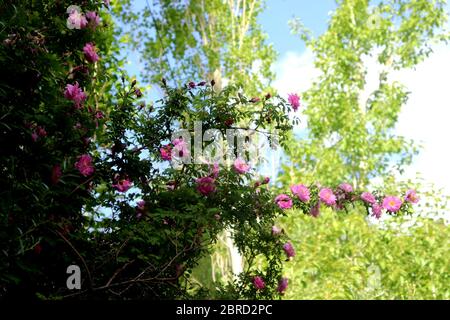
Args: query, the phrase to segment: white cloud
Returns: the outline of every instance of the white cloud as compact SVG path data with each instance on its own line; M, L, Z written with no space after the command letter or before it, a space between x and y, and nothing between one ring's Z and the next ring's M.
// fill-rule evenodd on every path
M421 144L423 148L411 167L407 171L406 178L415 177L415 172L421 172L424 179L435 184L439 187L444 188L450 195L450 153L449 149L450 129L450 47L439 46L435 48L434 53L414 69L400 71L393 74L391 79L403 83L411 93L408 102L402 109L396 129L396 133L412 139ZM291 92L301 92L307 89L313 80L319 73L314 67L312 53L308 50L302 53L292 52L286 53L273 68L277 77L274 85L280 94L285 96ZM367 58L368 71L367 80L367 88L363 95L362 101L368 98L368 93L374 90L378 84L378 74L380 67L373 59Z

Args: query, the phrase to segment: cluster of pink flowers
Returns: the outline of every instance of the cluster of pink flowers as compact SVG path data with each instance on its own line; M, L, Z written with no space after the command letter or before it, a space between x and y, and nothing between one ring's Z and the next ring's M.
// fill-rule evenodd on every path
M80 108L85 100L87 99L87 97L85 93L80 87L77 81L75 84L67 84L64 94L65 98L69 100L73 101L76 108Z
M81 10L78 6L73 5L68 7L67 12L70 15L67 19L67 27L70 29L83 29L89 26L94 29L98 26L100 22L100 18L97 13L92 11L88 12L84 15Z
M247 173L250 169L250 165L246 163L243 159L239 158L237 158L234 162L233 167L235 172L239 174L243 174Z
M292 93L288 95L288 101L291 105L293 107L294 111L297 111L300 107L300 98L296 93Z
M288 195L284 194L279 194L275 199L275 203L282 209L288 209L292 208L293 204L293 202L291 198Z
M332 206L336 204L336 197L332 190L329 188L322 188L319 192L319 197L320 201L324 203L329 206Z
M405 201L409 202L413 204L414 204L418 203L420 199L417 195L415 190L411 189L407 191L405 197Z
M182 139L184 138L177 138L172 142L174 147L173 148L175 156L178 157L182 158L183 157L187 157L191 154L190 153L187 142Z
M391 212L395 213L395 212L399 211L402 205L402 200L395 196L388 196L384 198L382 203L382 207L388 211Z
M83 176L87 177L93 174L94 170L94 167L92 163L92 159L90 155L86 154L84 154L79 157L77 162L75 164L75 168L79 170L79 171Z
M92 43L87 43L83 48L84 55L87 61L91 63L94 63L98 61L99 59L99 57L97 53L97 50L94 44Z
M190 153L188 143L182 139L184 138L178 138L173 140L171 144L168 144L163 146L159 149L161 158L166 161L171 161L174 157L178 157L182 158L184 157L188 157Z
M211 177L207 176L205 177L203 177L196 179L197 186L197 190L202 194L206 196L216 191L215 179Z
M310 215L317 217L320 211L320 203L333 207L339 210L344 208L344 201L354 201L359 198L355 195L353 187L348 183L342 183L335 189L336 193L330 188L320 188L318 195L318 200L310 209ZM395 196L385 196L379 204L376 197L371 192L362 192L359 197L366 205L371 208L373 216L380 218L382 214L383 210L385 210L391 213L395 213L400 210L404 202L399 198ZM311 200L310 190L304 184L297 184L290 187L292 194L297 197L300 201L305 203ZM275 203L282 209L290 209L294 205L292 200L287 194L280 194L275 199ZM409 189L404 197L404 201L413 204L418 203L419 199L415 190Z
M349 193L353 192L353 187L348 183L343 183L339 185L339 188L343 191L347 193Z
M310 190L306 186L302 184L297 184L299 185L292 185L290 188L291 192L295 195L303 202L308 202L310 199Z
M117 191L121 192L125 192L129 190L132 187L133 183L128 179L122 179L118 181L117 182L117 183L112 185Z

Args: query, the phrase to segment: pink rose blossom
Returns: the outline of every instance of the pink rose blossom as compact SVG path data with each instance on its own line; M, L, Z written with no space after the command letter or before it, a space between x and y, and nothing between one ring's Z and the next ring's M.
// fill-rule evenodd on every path
M322 202L329 206L335 205L336 203L336 197L331 189L327 188L322 188L319 193L319 197Z
M292 185L290 188L291 192L295 195L303 202L308 202L310 199L310 193L309 188L302 184L297 184L299 185Z
M249 165L243 160L241 158L237 158L234 162L234 168L235 172L240 173L238 174L243 174L249 171L250 169L250 165Z
M271 228L272 234L273 236L277 236L277 235L281 234L282 230L278 227L276 226L272 226L272 230Z
M162 159L164 160L171 161L172 159L171 155L172 149L170 145L167 145L160 148L160 154Z
M277 289L278 293L283 294L285 294L283 293L287 290L288 284L288 278L284 278L280 279Z
M87 99L87 96L79 86L78 82L75 82L75 85L67 84L64 94L65 98L69 100L72 100L78 109L83 102L83 101Z
M381 217L382 213L382 209L384 208L377 203L374 203L372 206L372 215L378 219Z
M398 197L392 196L388 196L383 199L383 205L382 203L383 208L390 212L397 212L400 208L402 204L402 202Z
M258 276L255 276L253 279L253 283L256 289L259 290L263 290L265 287L265 283L262 277Z
M296 254L293 245L292 246L291 242L288 242L283 245L283 249L285 252L288 258L291 258L295 256Z
M420 198L417 195L415 190L411 189L407 191L405 197L405 201L415 204L419 202Z
M81 174L86 177L91 175L94 171L94 167L92 163L92 159L90 155L86 154L82 155L81 155L78 160L75 164L75 168L78 169Z
M270 178L269 177L265 177L262 182L262 184L268 184L270 182Z
M124 179L120 180L115 184L112 185L114 188L120 192L125 192L129 190L132 186L133 183L129 180L127 179Z
M344 191L344 192L349 193L353 192L353 188L350 184L346 183L343 183L339 185L339 188Z
M175 158L176 157L181 157L179 158L188 157L190 153L188 147L187 142L182 139L184 138L178 138L172 141L172 142L174 146L173 150Z
M279 194L275 199L275 203L282 209L288 209L292 208L293 203L292 200L288 195L284 194Z
M91 44L93 43L88 43L84 46L83 50L85 57L86 58L88 62L94 63L98 61L99 60L99 56L97 54L95 45Z
M291 105L293 107L294 111L297 111L300 106L300 97L296 94L289 94L288 97L288 101Z
M363 192L361 195L361 199L367 203L369 204L373 204L377 201L376 200L374 196L374 195L368 192Z
M72 6L68 8L69 16L67 20L67 27L70 29L82 29L86 27L88 23L86 17L78 10L76 6Z
M100 23L100 19L99 15L95 12L94 11L90 11L86 13L86 17L89 22L90 26L95 29Z
M197 191L206 196L216 191L216 188L215 181L213 178L209 177L203 177L196 179L197 187Z

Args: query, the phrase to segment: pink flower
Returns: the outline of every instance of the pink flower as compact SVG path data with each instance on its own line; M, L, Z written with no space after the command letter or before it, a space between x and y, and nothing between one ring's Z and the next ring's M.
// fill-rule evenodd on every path
M90 26L91 26L95 29L100 23L100 18L96 12L90 11L86 13L86 17L89 21Z
M292 200L288 195L284 194L279 194L275 199L275 203L282 209L288 209L292 208L293 203Z
M253 284L257 290L263 290L265 287L265 283L262 277L258 276L255 276L253 279Z
M417 195L415 190L411 189L407 191L405 197L405 201L415 204L419 202L420 198Z
M291 242L288 242L283 245L283 249L285 252L288 258L294 257L296 254L293 245L292 246Z
M296 185L292 185L290 188L291 192L295 195L303 202L308 202L310 199L310 192L308 188L304 185L303 184L300 184Z
M61 166L58 164L53 166L51 176L51 180L52 184L57 184L59 181L62 175Z
M74 102L76 107L78 108L83 102L87 97L85 93L83 91L79 86L78 82L75 82L75 85L67 84L64 94L65 98Z
M377 201L376 200L374 196L374 195L368 192L363 192L361 195L361 199L367 203L369 204L373 204Z
M381 217L382 213L382 205L381 207L378 203L374 203L372 206L372 215L378 219Z
M288 101L291 105L293 107L294 111L297 111L300 106L300 97L296 94L289 94L288 97Z
M284 294L284 293L286 290L288 286L288 278L284 278L280 279L277 289L277 290L280 294Z
M322 202L329 206L337 204L336 203L336 196L334 195L332 190L328 188L322 188L319 193L319 197Z
M265 177L262 182L262 184L268 184L270 182L270 178L269 177Z
M398 197L392 196L388 196L384 198L382 206L383 206L383 208L390 212L397 212L400 208L402 204L402 202Z
M256 103L260 101L260 98L258 97L254 97L250 99L249 102L252 103Z
M114 188L120 192L125 192L129 190L132 186L133 183L129 180L127 179L124 179L120 180L115 184L112 185Z
M276 225L272 226L272 235L275 236L281 234L282 230L276 226L274 226Z
M216 191L216 188L215 181L213 178L209 177L203 177L196 179L197 187L197 191L206 196Z
M249 165L243 160L241 158L237 158L234 162L234 168L235 172L240 173L238 174L243 174L249 171L250 169L250 165Z
M78 169L81 174L86 177L91 175L94 171L94 167L92 163L92 159L90 155L86 154L82 155L81 155L78 160L75 164L75 168Z
M318 203L312 207L310 211L310 215L314 217L318 217L320 213L320 204Z
M99 57L96 52L96 47L92 43L88 43L84 46L83 50L85 57L88 61L89 62L94 63L98 61L99 59Z
M70 29L82 29L86 27L88 23L85 16L78 10L76 6L72 6L68 8L69 16L67 20L67 27Z
M190 153L187 145L186 141L183 140L183 138L178 138L172 141L172 142L174 146L173 150L177 153L173 154L177 157L183 158L184 157L188 157Z
M344 191L344 192L349 193L353 192L353 188L350 184L346 183L341 183L343 184L340 184L339 188Z
M171 155L172 149L170 145L167 145L160 148L160 154L162 159L164 160L171 161L172 159Z

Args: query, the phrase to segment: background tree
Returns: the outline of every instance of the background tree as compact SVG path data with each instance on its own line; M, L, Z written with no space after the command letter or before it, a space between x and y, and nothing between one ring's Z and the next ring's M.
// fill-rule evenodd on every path
M284 174L281 179L284 183L292 183L300 179L306 182L319 181L326 184L347 180L357 187L363 187L368 184L370 177L385 177L394 163L400 172L403 166L411 162L412 157L417 150L413 142L394 134L394 128L402 107L408 99L407 89L402 84L390 79L392 73L403 68L412 68L432 53L431 44L448 38L442 30L447 20L444 1L410 0L394 0L379 2L364 0L337 0L338 7L331 17L327 31L318 38L312 38L309 32L298 19L291 21L292 31L305 42L315 55L315 67L321 72L310 88L303 95L307 120L307 137L299 141L295 141L287 151L290 161L282 166ZM367 101L362 101L363 92L367 89L366 77L368 70L367 60L369 56L375 57L381 67L378 86L375 91L371 92Z
M192 81L214 79L220 88L221 79L242 84L246 93L255 95L266 89L274 76L270 68L276 55L272 46L266 43L267 36L257 21L258 16L263 10L263 1L259 0L223 0L194 0L184 1L163 0L147 1L145 6L136 13L136 4L129 0L115 1L114 12L126 25L123 29L124 40L138 50L146 67L142 74L144 81L158 84L161 78L165 78L169 83L180 85Z

